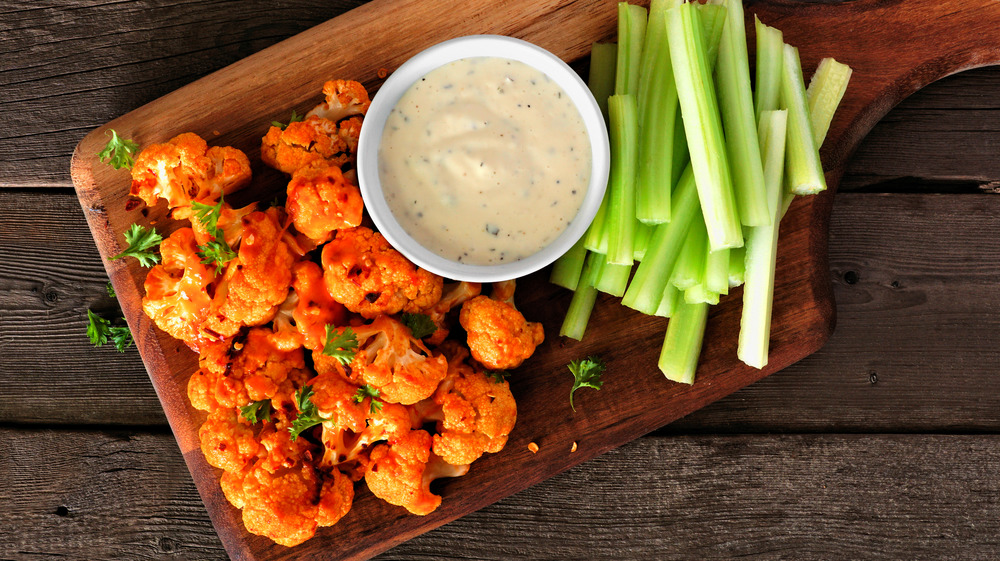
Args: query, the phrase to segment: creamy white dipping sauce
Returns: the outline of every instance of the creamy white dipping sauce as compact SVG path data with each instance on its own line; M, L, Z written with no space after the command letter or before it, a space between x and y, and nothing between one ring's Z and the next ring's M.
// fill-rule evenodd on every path
M590 144L582 118L567 94L547 75L523 63L503 58L477 57L454 61L428 73L407 90L387 119L379 150L379 175L387 204L400 225L420 244L446 258L468 264L489 265L512 262L534 254L556 239L574 218L586 194L592 168Z

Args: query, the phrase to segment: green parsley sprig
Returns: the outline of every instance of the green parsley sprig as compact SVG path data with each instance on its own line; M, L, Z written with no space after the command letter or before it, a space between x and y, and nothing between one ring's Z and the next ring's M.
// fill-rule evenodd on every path
M272 126L278 127L283 130L290 124L296 122L300 122L304 120L304 115L298 115L294 109L287 125L278 121L271 121Z
M437 330L437 327L429 315L418 313L403 313L401 317L401 322L409 328L414 338L419 339L429 336Z
M605 369L605 365L597 357L589 357L582 360L575 360L570 362L568 367L574 378L574 382L570 394L570 404L575 412L575 407L573 403L573 397L576 390L585 387L600 390L603 384L600 378Z
M194 201L192 207L196 217L211 235L215 238L203 245L199 245L196 253L201 259L201 264L216 264L216 274L221 274L225 264L237 258L237 254L226 241L224 233L218 226L224 201L224 195L220 194L219 202L215 205L211 205Z
M88 321L87 334L92 344L96 347L100 347L106 344L110 341L118 352L124 353L127 348L131 347L134 341L131 332L127 326L112 326L110 321L99 316L88 309Z
M97 155L102 163L110 165L115 169L120 169L123 167L130 169L134 164L134 157L139 147L138 143L131 140L121 138L114 129L110 129L111 138L103 149Z
M240 407L241 414L246 420L252 424L256 424L261 420L268 421L272 420L270 415L272 406L270 400L259 400Z
M370 413L373 414L382 410L383 404L382 402L377 400L380 396L380 390L370 385L367 384L359 388L352 399L357 403L362 403L365 398L371 398L370 405Z
M323 355L332 357L345 365L352 362L358 347L358 341L356 333L348 326L341 331L337 331L332 324L326 324L326 340L322 352Z
M492 370L487 372L487 373L492 379L496 384L502 384L506 379L509 374L509 372L505 370Z
M301 433L306 430L322 423L325 420L319 416L317 406L310 400L314 393L311 385L305 385L295 393L296 403L299 411L298 416L293 422L289 429L291 436L291 440L296 440Z
M124 234L125 240L129 245L125 250L114 256L110 257L110 260L116 260L125 257L135 257L143 267L151 267L160 261L160 256L156 251L163 238L156 232L155 228L147 228L138 224L133 224Z

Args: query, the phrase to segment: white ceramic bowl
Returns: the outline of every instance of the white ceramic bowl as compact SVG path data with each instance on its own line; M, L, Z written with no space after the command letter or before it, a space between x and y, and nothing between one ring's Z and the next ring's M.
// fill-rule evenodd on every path
M420 267L449 279L479 282L491 282L518 278L545 267L567 251L585 232L600 206L607 184L610 161L610 151L607 129L598 105L585 83L566 63L551 53L533 44L514 38L491 35L474 35L449 40L424 50L399 67L386 81L374 97L365 118L359 141L357 164L358 177L366 208L378 229L391 245ZM473 57L500 57L522 62L544 73L554 80L571 99L579 112L590 140L592 159L590 182L584 199L575 217L568 226L552 243L530 256L513 262L494 265L475 265L453 261L421 245L410 236L394 217L384 197L378 170L379 147L389 113L412 84L431 71L452 61Z

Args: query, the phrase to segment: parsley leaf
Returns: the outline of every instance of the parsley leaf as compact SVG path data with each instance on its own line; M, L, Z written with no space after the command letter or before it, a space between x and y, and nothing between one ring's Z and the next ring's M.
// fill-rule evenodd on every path
M135 257L143 267L151 267L160 261L160 257L156 251L163 238L156 232L155 228L147 228L135 223L124 234L125 239L129 246L122 252L110 258L110 260L115 260L129 256Z
M305 385L295 393L296 402L299 412L298 416L289 428L291 435L291 440L296 440L303 431L322 423L324 419L320 417L316 406L310 399L314 394L311 385Z
M198 246L199 250L195 252L201 259L201 264L216 264L216 274L221 274L225 264L237 257L237 253L233 250L225 240L221 233L217 231L217 236L215 240L210 241L203 245Z
M118 352L124 353L126 349L132 346L134 340L130 330L127 326L110 327L110 336L113 344Z
M353 398L356 403L362 403L364 399L369 397L371 398L370 407L370 412L373 414L382 410L383 403L377 400L380 396L380 390L370 385L366 385L359 387Z
M570 404L574 411L573 398L575 391L583 387L591 388L599 391L604 383L599 379L605 369L605 365L596 357L588 357L587 359L571 361L568 367L574 378L574 382L570 394Z
M215 205L211 205L202 203L196 201L192 201L192 209L198 219L208 232L218 237L219 233L217 224L222 210L224 195L220 194L219 202Z
M488 372L488 374L496 384L502 384L506 379L509 374L506 370L493 370Z
M99 316L88 309L88 321L87 334L92 344L96 347L100 347L108 343L109 339L119 352L123 352L133 344L133 338L128 326L116 326L112 327L110 321Z
M110 129L111 138L102 151L97 154L101 162L110 165L115 169L119 169L123 167L130 169L134 164L134 156L139 147L138 143L128 139L121 138L114 129Z
M115 297L116 293L114 288L111 282L109 281L106 286L107 294L111 297Z
M418 313L403 313L401 317L401 322L409 328L414 338L421 339L434 333L438 329L429 315Z
M269 399L252 402L245 406L240 406L241 415L252 424L256 424L261 420L266 421L270 421L271 403Z
M288 124L299 122L303 121L304 117L303 115L298 115L295 110L293 110ZM283 130L287 127L287 124L284 124L278 121L272 121L271 124Z
M356 334L350 327L346 327L343 331L335 331L334 325L326 324L326 342L322 351L323 355L329 356L337 360L344 365L351 363L358 348L358 342Z

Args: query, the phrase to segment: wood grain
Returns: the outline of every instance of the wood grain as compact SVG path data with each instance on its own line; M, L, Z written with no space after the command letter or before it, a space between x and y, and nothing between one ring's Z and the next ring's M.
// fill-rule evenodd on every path
M661 326L656 319L630 317L629 313L596 314L592 327L636 335L630 348L592 340L580 347L546 344L529 369L534 375L513 387L524 414L505 454L481 460L472 475L444 485L445 505L427 518L402 517L362 492L350 514L336 527L336 535L355 538L341 541L337 554L345 558L362 558L528 486L690 412L817 350L832 329L832 299L826 278L826 228L833 191L797 202L781 228L785 246L779 257L771 363L763 373L736 363L728 339L718 335L736 332L738 309L733 298L714 310L703 349L700 382L691 388L668 387L653 394L639 389L663 384L653 369ZM299 107L331 75L371 76L376 61L391 68L430 42L473 31L510 34L531 40L570 60L581 55L590 41L607 36L612 3L533 4L504 5L490 13L490 21L469 20L476 7L459 2L437 19L434 38L415 33L428 6L411 2L394 6L399 26L389 26L410 41L373 44L353 58L344 56L344 29L366 37L365 29L385 28L385 11L378 1L238 63L108 124L142 143L163 140L185 129L203 134L223 129L216 141L244 148L255 146L261 123L276 112L273 84L260 80L282 68L291 86L281 92ZM759 9L763 20L789 30L788 40L801 44L806 62L835 51L863 75L844 101L844 110L833 125L826 157L833 189L856 143L891 105L926 82L958 69L992 61L988 44L969 54L970 42L960 38L909 54L889 72L868 60L854 61L866 54L857 47L838 50L821 42L796 41L796 34L837 13L839 25L870 23L874 17L898 31L913 24L902 10L887 13L882 5L861 2L823 12L807 9L791 12L780 4ZM228 552L239 558L285 558L289 551L247 534L215 485L215 475L204 462L194 437L198 419L184 399L184 382L193 365L192 357L152 329L138 308L140 274L116 263L108 268L167 416ZM73 161L74 181L98 245L105 256L118 250L116 235L135 219L122 210L126 181L106 168L93 168L93 153L102 141L98 130L81 141ZM572 416L541 397L563 387L566 379L554 377L562 365L582 351L602 353L611 363L635 373L627 383L613 378L604 386L615 398L598 412ZM539 275L522 284L528 292L521 305L545 318L557 318L559 300ZM943 27L927 26L935 33L970 17L1000 16L985 4L958 15L941 13ZM572 458L552 452L583 433L589 441ZM295 62L317 57L320 49L336 54L308 71ZM295 555L326 554L319 539L300 547ZM193 110L199 99L222 105L208 116ZM523 446L529 439L540 443L544 451L530 456ZM580 23L559 26L574 33L552 33L554 23ZM503 466L520 464L526 471L516 474Z
M407 542L381 556L379 560L520 559L729 559L746 556L773 559L900 559L931 558L994 559L1000 551L1000 474L1000 437L993 435L821 435L687 436L648 438L633 442L447 526ZM0 532L0 557L27 560L57 556L95 561L121 559L226 559L190 479L170 476L185 469L171 436L78 431L0 431L0 445L11 452L0 457L1 492L0 528L31 528L31 532ZM41 461L48 470L33 468Z

